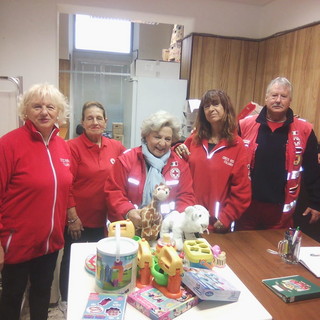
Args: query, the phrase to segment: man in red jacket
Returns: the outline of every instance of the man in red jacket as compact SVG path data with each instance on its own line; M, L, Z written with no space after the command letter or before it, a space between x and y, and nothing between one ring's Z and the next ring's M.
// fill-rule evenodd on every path
M293 226L292 215L295 209L300 189L301 173L303 169L306 186L309 193L310 204L302 215L311 215L310 223L316 222L320 217L320 169L318 161L317 139L310 123L302 119L295 117L290 106L292 98L292 84L285 78L279 77L271 81L266 92L266 105L258 115L248 117L240 121L240 134L249 149L251 159L252 203L236 224L236 230L264 229L277 228L287 228Z

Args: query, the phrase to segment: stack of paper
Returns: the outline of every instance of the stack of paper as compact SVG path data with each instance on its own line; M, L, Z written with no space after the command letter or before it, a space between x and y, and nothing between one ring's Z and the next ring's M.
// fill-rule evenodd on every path
M299 262L312 272L316 277L320 277L320 247L316 246L318 247L301 247L300 249Z

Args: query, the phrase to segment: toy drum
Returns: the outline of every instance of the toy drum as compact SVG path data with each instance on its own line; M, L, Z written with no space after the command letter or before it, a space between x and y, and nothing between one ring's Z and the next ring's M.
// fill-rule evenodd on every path
M134 289L136 284L137 262L137 257L138 245L137 241L123 237L111 237L100 240L97 244L96 271L95 276L96 292L118 293L119 294L128 293Z

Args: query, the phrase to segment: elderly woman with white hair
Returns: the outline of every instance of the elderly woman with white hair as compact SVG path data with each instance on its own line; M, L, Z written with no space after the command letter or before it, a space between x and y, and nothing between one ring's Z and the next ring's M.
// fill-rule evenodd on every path
M155 186L162 182L170 187L170 194L168 198L161 206L161 214L165 215L174 210L181 212L187 207L195 204L194 194L192 184L192 179L189 168L188 163L170 150L173 143L179 140L180 134L180 125L176 118L169 113L164 111L158 111L143 121L141 129L142 145L138 147L125 151L117 160L114 166L111 174L106 181L105 188L108 210L108 218L111 222L121 220L127 218L131 220L137 229L141 227L140 207L142 208L150 203Z
M72 182L72 175L70 171L70 152L66 143L58 134L58 124L65 122L68 106L66 99L58 89L48 84L39 84L33 86L22 96L19 108L21 120L26 121L23 126L8 133L0 138L0 271L2 268L2 292L0 302L0 312L2 320L20 320L20 311L23 297L28 281L30 282L29 303L31 320L47 320L52 280L59 250L63 248L64 240L63 234L65 223L70 189Z

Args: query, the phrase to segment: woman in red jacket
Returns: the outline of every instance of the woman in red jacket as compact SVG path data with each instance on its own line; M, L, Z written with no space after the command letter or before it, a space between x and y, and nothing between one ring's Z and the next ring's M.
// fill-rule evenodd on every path
M105 230L107 218L107 211L104 192L104 183L109 174L116 159L125 149L121 142L107 138L103 136L107 123L107 118L105 110L102 104L96 101L89 101L84 104L82 110L82 121L83 133L78 137L68 141L71 151L72 156L71 165L71 170L74 176L73 187L73 195L76 205L68 210L68 224L65 230L65 245L61 265L59 278L61 298L59 305L61 311L66 315L67 307L68 285L71 244L75 242L96 242L105 237Z
M20 114L21 120L25 121L25 125L6 134L0 140L0 263L2 248L4 252L4 264L2 272L2 291L0 303L0 316L2 320L19 320L22 300L28 281L30 281L29 302L31 320L47 320L51 288L55 268L59 250L63 247L64 241L63 232L65 224L69 192L72 181L72 175L70 171L70 164L71 160L70 151L65 141L56 134L60 131L55 123L64 123L68 106L66 99L54 86L46 84L40 84L34 86L22 96L20 104Z
M188 163L171 151L171 145L179 139L180 125L176 119L170 114L164 111L159 111L143 121L141 133L142 139L142 146L125 151L117 160L114 166L111 174L106 181L105 188L108 210L108 218L111 222L129 218L137 228L141 227L140 209L150 203L155 185L159 184L163 182L171 188L169 198L161 206L161 214L165 215L171 211L176 210L182 212L188 206L195 204L192 181Z
M232 222L238 219L249 205L251 197L251 186L249 176L249 166L248 153L241 138L236 134L237 130L237 126L234 110L229 97L226 93L220 90L209 90L203 96L200 104L195 126L195 131L185 142L176 148L177 153L181 156L188 155L188 161L190 166L197 203L207 208L211 215L209 229L218 232L227 232L230 228Z

